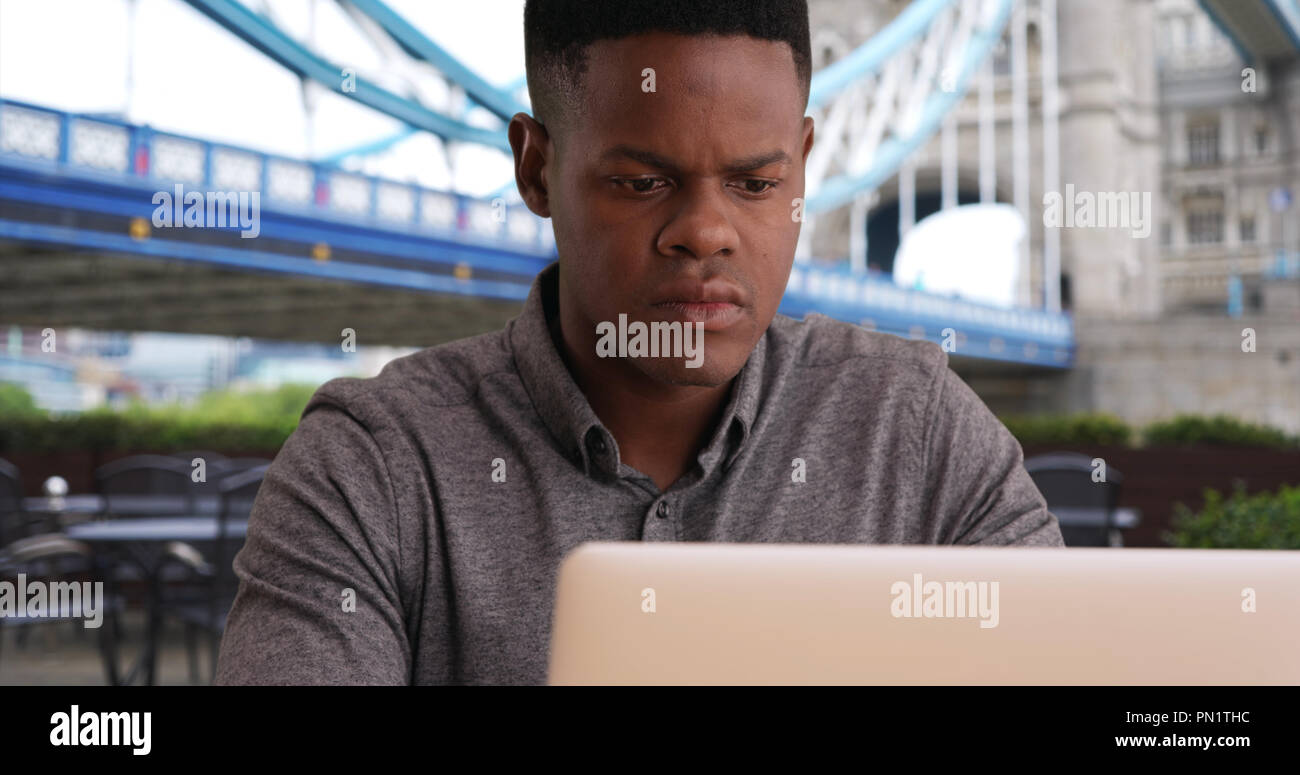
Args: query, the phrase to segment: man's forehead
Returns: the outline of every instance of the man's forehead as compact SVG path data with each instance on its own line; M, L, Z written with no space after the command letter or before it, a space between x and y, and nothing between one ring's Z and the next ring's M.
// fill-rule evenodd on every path
M682 36L662 32L594 43L584 78L582 107L571 127L589 158L604 160L619 157L667 168L688 162L687 156L708 156L711 167L755 167L755 159L798 146L803 113L797 73L788 45L744 36Z
M798 73L792 50L786 42L759 39L746 35L684 35L675 33L651 32L615 39L603 39L590 44L586 52L586 71L583 75L584 86L589 90L616 96L633 83L641 93L646 78L653 77L655 88L676 88L688 94L711 97L727 96L745 85L771 90L774 97L785 90L797 95L799 91Z

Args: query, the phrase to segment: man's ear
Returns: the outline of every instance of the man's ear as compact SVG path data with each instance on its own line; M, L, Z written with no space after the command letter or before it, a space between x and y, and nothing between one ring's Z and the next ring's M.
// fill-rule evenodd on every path
M523 201L533 213L541 217L550 217L548 188L546 179L547 168L551 161L548 155L551 149L549 134L544 126L527 113L519 112L513 116L508 127L508 137L513 153L517 187Z
M803 120L804 124L804 130L803 149L802 153L803 159L806 163L809 154L814 143L814 119L810 116L805 116Z

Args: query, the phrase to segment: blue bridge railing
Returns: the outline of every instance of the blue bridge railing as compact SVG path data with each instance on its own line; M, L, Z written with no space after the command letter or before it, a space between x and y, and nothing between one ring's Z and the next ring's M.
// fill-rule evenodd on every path
M534 275L557 257L551 225L520 204L508 204L503 197L477 198L356 173L328 164L288 158L135 125L110 117L65 112L0 98L0 203L0 237L21 242L214 264L237 270L312 276L341 281L518 301L525 297ZM901 336L935 341L956 355L1062 368L1072 365L1075 350L1071 316L1030 309L1004 309L904 288L883 277L857 276L836 269L800 264L793 269L780 312L799 318L812 311ZM149 228L153 196L180 184L192 190L260 193L261 238L215 244ZM48 212L101 214L129 220L133 228L67 224L61 216L50 221ZM16 217L14 203L46 208L46 220Z
M406 226L453 235L458 239L508 243L520 250L543 255L553 252L553 234L548 224L521 204L508 204L503 197L477 198L352 172L336 166L283 157L140 126L109 117L65 112L0 98L0 155L36 162L56 163L65 171L130 178L160 184L182 184L198 189L232 192L260 192L262 207L344 220L368 219L384 226Z

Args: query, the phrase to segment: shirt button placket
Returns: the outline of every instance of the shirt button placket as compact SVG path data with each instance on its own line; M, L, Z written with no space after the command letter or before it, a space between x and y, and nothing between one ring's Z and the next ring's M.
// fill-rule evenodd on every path
M665 498L651 505L646 517L643 532L643 540L650 541L673 541L677 539L675 522L669 518L674 514L671 505Z
M604 455L607 449L607 445L602 435L599 430L592 428L587 434L586 439L586 443L588 451L588 456L593 470L598 470L603 463Z

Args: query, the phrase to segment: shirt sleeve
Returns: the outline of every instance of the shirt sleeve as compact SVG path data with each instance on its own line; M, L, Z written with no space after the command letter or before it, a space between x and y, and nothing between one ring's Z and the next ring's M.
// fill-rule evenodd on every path
M233 561L238 588L221 644L215 684L409 684L412 658L399 592L396 503L382 451L366 428L342 407L320 400L320 391L269 468L252 508L246 542Z
M931 516L939 521L943 542L966 545L1014 545L1060 547L1064 545L1057 518L1048 511L1045 500L1023 466L1023 451L1018 441L964 381L946 365L945 357L929 419L924 447Z

